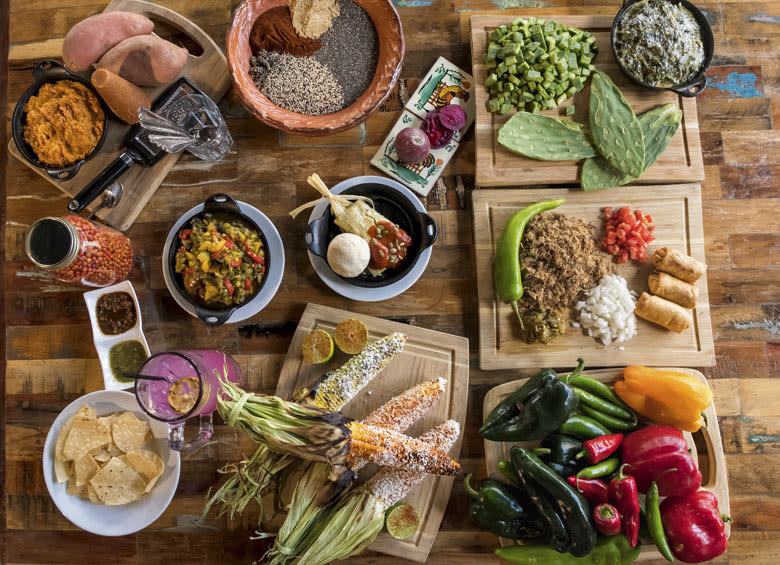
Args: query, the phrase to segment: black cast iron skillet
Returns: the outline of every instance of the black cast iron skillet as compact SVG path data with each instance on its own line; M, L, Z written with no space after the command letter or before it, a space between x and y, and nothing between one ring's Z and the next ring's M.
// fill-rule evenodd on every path
M109 110L91 84L86 80L77 75L70 73L65 67L55 60L44 60L33 69L33 85L27 89L17 102L12 117L12 136L17 148L25 159L36 167L46 170L49 177L57 181L62 181L72 179L84 163L101 149L107 134ZM37 94L42 84L53 83L66 79L84 84L99 100L104 113L103 133L96 146L91 153L84 158L66 167L58 169L50 166L40 161L30 145L24 139L24 130L26 122L25 106L31 97Z
M653 90L670 90L684 97L694 97L701 93L706 85L706 78L705 74L711 63L714 55L714 39L711 26L702 12L692 3L688 0L667 0L674 3L681 5L690 12L699 25L704 51L704 61L701 69L692 79L684 83L667 87L659 87L651 85L639 79L623 66L617 52L615 44L617 27L629 8L642 0L624 0L623 5L614 19L611 30L611 45L618 66L624 74L640 85Z
M203 210L189 218L182 225L176 235L170 247L166 265L170 277L179 295L194 307L197 317L209 325L216 326L224 324L236 309L247 305L259 294L266 282L272 260L265 236L255 222L246 215L240 211L238 204L232 197L226 194L219 193L211 196L205 201ZM190 228L192 220L197 217L203 217L206 213L223 220L242 223L259 234L265 253L265 263L266 271L256 291L245 299L241 304L232 306L218 306L207 304L186 291L181 274L175 272L175 256L178 249L179 233L185 229Z
M417 210L403 194L389 186L377 183L367 183L351 187L340 194L364 196L372 200L377 211L394 223L398 224L412 239L405 260L400 267L386 270L378 277L371 276L367 271L354 278L339 277L352 284L362 287L383 287L399 281L412 269L419 259L421 252L432 245L437 240L438 228L433 218L426 213ZM327 262L327 249L331 240L343 231L334 223L334 219L329 205L322 215L308 224L305 233L305 244L312 253L321 257Z

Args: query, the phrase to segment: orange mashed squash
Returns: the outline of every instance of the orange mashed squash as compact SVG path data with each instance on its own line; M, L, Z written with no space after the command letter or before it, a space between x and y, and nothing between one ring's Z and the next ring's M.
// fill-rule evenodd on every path
M62 80L42 85L37 94L31 97L25 106L26 122L24 133L24 139L31 147L41 162L49 166L62 168L68 166L89 155L96 147L103 134L104 126L104 112L96 95L86 86L78 82L70 80Z

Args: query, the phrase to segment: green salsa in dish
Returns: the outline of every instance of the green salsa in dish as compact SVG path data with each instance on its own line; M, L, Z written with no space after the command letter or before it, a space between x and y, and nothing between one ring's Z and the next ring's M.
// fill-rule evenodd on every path
M643 0L627 8L617 26L615 36L615 51L623 67L632 75L651 86L666 88L681 85L693 79L702 68L705 58L704 48L699 24L691 13L683 6L671 0Z
M124 375L133 374L138 374L141 367L148 357L145 347L140 341L134 340L129 340L116 343L109 351L109 363L112 374L117 381L122 383L133 382L134 379L124 377Z

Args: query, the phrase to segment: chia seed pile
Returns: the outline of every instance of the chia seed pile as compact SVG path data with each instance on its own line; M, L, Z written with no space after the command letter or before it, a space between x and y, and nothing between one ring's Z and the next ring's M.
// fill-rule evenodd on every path
M338 0L340 15L334 19L332 27L321 36L322 46L314 55L307 57L296 57L285 53L264 51L255 54L250 60L250 76L260 91L276 105L295 112L308 115L323 115L337 112L354 103L366 90L373 79L378 57L379 45L377 34L371 19L365 11L352 0Z

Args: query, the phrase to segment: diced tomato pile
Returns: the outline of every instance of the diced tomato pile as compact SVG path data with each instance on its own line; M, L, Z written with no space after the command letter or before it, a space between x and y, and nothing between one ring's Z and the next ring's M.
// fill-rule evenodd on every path
M611 206L603 208L604 216L604 226L606 234L601 239L601 246L608 253L616 256L618 265L631 259L640 262L645 262L648 258L645 250L655 238L652 234L654 229L652 217L639 210L632 212L629 206L624 206L614 211Z

